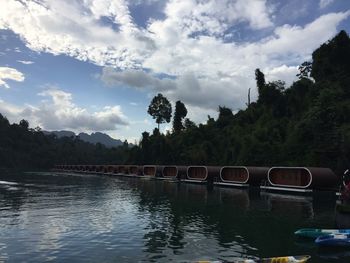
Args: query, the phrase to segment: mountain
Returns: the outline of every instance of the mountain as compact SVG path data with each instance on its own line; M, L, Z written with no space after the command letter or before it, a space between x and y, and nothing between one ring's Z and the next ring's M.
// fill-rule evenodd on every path
M90 135L85 133L80 133L78 136L81 140L89 142L94 144L99 143L100 143L106 146L107 147L116 147L121 145L124 143L120 140L111 138L109 135L99 132L95 132Z
M74 137L77 135L73 132L71 131L67 131L63 130L61 131L53 131L51 132L47 131L43 131L43 133L47 135L52 134L54 134L58 137L56 138L69 137Z
M74 132L70 131L66 131L62 130L63 131L55 131L47 132L49 131L44 131L45 134L53 134L57 136L58 138L67 137L77 137L83 141L89 142L95 144L100 143L110 148L112 147L116 147L122 145L123 143L120 139L115 139L104 133L98 132L93 133L90 135L86 133L79 133L77 136Z

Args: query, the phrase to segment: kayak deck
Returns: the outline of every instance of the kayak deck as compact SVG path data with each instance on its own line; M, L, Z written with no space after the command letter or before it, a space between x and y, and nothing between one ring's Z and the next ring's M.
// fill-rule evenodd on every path
M329 235L321 236L316 239L315 242L317 245L324 246L344 247L349 247L350 245L350 234L331 234Z
M234 261L231 262L234 263L305 263L312 257L308 255L302 255L300 256L288 256L280 257L264 258L255 260L251 259L246 259ZM204 261L196 261L196 263L220 263L223 261L208 261L202 260Z

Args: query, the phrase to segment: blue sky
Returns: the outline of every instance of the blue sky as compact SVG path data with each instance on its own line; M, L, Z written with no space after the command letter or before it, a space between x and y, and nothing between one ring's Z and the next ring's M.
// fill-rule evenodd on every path
M295 79L298 65L311 58L311 52L342 29L350 33L350 2L345 0L215 0L130 0L58 0L22 1L0 0L0 104L0 112L13 123L26 118L32 127L39 126L46 130L71 130L77 132L105 132L115 138L127 139L131 142L139 141L142 131L152 131L156 126L154 121L147 113L147 108L152 97L161 91L175 106L175 101L180 100L187 106L190 119L198 123L206 121L208 115L216 117L218 105L229 107L234 110L244 109L248 90L252 88L252 97L256 98L254 70L259 67L269 80L283 79L289 86ZM162 131L171 129L171 123L162 125Z

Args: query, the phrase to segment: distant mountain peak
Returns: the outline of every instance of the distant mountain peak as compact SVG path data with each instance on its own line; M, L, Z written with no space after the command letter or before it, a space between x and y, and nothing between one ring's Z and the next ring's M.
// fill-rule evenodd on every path
M89 142L95 144L100 143L110 148L111 147L117 147L123 144L122 140L116 139L115 139L104 133L100 132L94 132L90 135L84 132L82 132L77 135L74 132L70 131L63 130L61 131L53 131L49 132L45 131L46 134L55 134L58 138L67 137L77 137L83 141Z

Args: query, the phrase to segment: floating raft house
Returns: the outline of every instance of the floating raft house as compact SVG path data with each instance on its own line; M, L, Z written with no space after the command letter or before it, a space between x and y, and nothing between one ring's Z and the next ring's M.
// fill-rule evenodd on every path
M132 165L128 166L128 174L133 175L141 175L141 170L140 166L135 165Z
M162 172L163 166L151 165L144 165L143 168L143 176L155 178L158 177L160 177Z
M188 182L205 183L210 181L214 181L214 177L218 176L220 172L220 167L212 166L188 166L187 171L187 176L185 180L184 181Z
M127 166L123 165L119 165L118 168L118 173L121 174L126 174L127 172L127 168L128 170Z
M187 177L187 166L179 166L173 165L169 165L167 166L163 166L159 169L161 169L161 173L159 174L161 179L167 179L172 180L179 179L186 179Z
M261 187L261 189L270 190L282 191L301 192L311 192L314 190L335 190L338 183L338 178L331 169L327 168L301 167L273 167L268 170L267 180L267 185Z
M263 180L266 180L269 168L265 167L256 167L236 166L225 166L220 169L220 176L218 181L213 184L219 185L236 186L242 187L255 186L259 186Z
M107 166L107 173L111 174L115 174L119 172L119 167L116 165L111 165Z
M268 191L297 192L295 193L308 193L317 190L323 190L336 191L339 184L338 178L331 169L327 168L305 167L273 167L269 169L265 167L233 166L225 166L221 167L213 166L184 166L168 165L164 166L152 165L146 165L142 166L134 165L58 165L54 168L59 171L116 175L136 177L140 176L159 179L177 180L181 181L207 184L211 184L237 187L260 186L260 189Z
M176 166L164 166L162 170L162 177L167 178L177 178L178 174L178 167Z

